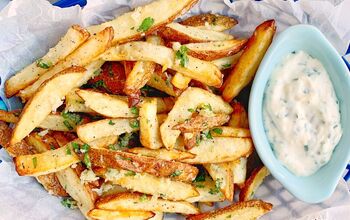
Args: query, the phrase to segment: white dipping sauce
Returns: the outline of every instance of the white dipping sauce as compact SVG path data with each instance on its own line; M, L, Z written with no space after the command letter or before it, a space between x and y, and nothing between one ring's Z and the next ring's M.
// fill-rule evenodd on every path
M290 53L274 71L271 76L264 94L263 113L265 129L269 140L276 156L290 171L299 176L308 176L312 174L329 161L335 147L339 141L342 135L342 130L340 122L340 112L337 98L333 86L325 69L321 62L302 51Z

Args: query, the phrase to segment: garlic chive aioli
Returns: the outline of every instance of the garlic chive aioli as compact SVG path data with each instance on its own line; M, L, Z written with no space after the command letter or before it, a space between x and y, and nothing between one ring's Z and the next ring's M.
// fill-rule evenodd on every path
M270 143L275 154L279 161L293 173L299 176L308 176L314 173L329 161L335 147L338 143L342 135L342 130L340 122L340 113L338 101L332 84L327 72L321 62L303 51L298 51L287 55L277 67L272 74L264 94L263 109L264 126Z

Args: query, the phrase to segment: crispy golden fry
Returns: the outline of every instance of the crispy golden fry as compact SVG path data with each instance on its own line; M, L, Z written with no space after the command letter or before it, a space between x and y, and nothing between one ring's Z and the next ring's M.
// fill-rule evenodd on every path
M244 39L240 40L232 39L234 40L219 41L211 42L199 43L195 43L183 44L189 49L188 53L189 55L197 58L202 60L211 61L221 58L233 55L237 53L243 49L247 41L247 40Z
M246 180L247 170L247 158L245 157L241 157L241 158L235 161L231 162L229 162L233 172L234 182L236 184L241 188L243 187Z
M5 86L5 92L7 97L11 97L22 89L28 86L41 76L46 73L49 69L57 63L63 60L84 42L89 38L89 33L78 25L74 25L69 28L66 34L60 40L55 47L51 48L46 55L29 65L6 81Z
M178 23L171 23L167 25L166 25L164 29L159 32L160 36L169 41L174 41L179 42L183 44L190 43L206 42L215 41L222 41L229 40L233 39L233 36L224 33L211 30L202 29L195 27L182 25Z
M65 98L65 112L77 112L90 113L94 113L94 111L86 106L85 103L85 101L75 92L79 89L74 89L67 94Z
M211 129L211 135L215 137L228 137L245 138L249 138L251 137L250 130L248 129L231 127L227 126L219 126L221 127L216 127Z
M115 219L122 220L144 220L152 218L155 214L153 212L147 211L121 211L116 211L100 209L94 209L90 211L89 210L88 216L92 218L92 219L101 220L117 220Z
M148 196L138 193L134 193L126 192L124 193L120 193L103 197L99 199L96 203L96 207L100 209L111 210L127 210L154 211L172 213L191 214L195 214L199 213L199 210L189 202L179 201L172 201L166 200L159 198L152 198L152 196Z
M124 89L123 88L124 93L128 95L137 93L149 80L153 75L156 65L154 62L146 61L137 61L134 66L132 70L128 75L126 79Z
M90 160L93 166L101 167L106 168L119 168L131 171L131 175L135 175L135 172L140 173L146 173L151 174L158 177L168 177L176 180L189 182L195 179L195 178L199 170L195 167L184 163L164 160L150 157L142 156L126 152L109 150L105 149L97 149L91 148L88 153L90 157Z
M133 148L126 150L129 152L136 154L145 156L152 157L159 159L170 161L175 160L180 160L184 159L193 158L196 156L188 152L176 150L177 149L168 150L164 148L154 150L140 147L137 148Z
M265 201L259 200L253 200L249 201L243 202L238 202L226 207L209 212L193 215L187 217L186 220L220 220L225 219L236 220L247 219L252 220L257 219L268 212L272 209L272 204L264 202Z
M185 76L179 72L177 72L171 80L171 82L176 88L181 89L186 89L188 86L191 80L191 78L190 78L186 76Z
M116 61L129 60L136 61L140 60L145 61L152 61L159 64L163 66L180 72L184 75L191 78L210 86L220 87L222 82L222 75L219 69L213 64L209 62L200 60L196 58L188 56L188 62L185 67L181 66L180 62L177 62L175 52L171 49L164 46L155 45L145 42L132 42L113 47L106 51L100 58L109 61ZM155 53L158 56L154 56Z
M158 74L156 73L155 72L147 83L147 85L148 85L169 95L175 97L177 97L181 91L179 90L175 90L177 89L173 87L173 85L166 80L165 80Z
M83 75L85 71L85 69L81 67L71 67L65 70L64 70L51 79L44 83L40 89L35 93L33 97L25 106L22 112L19 120L15 127L10 143L12 145L17 143L30 133L33 129L42 123L50 112L56 110L62 103L61 99L64 98L67 93L76 86L76 84Z
M163 145L160 134L159 124L157 116L157 103L156 99L151 99L151 100L143 102L139 110L140 130L140 141L143 146L147 148L154 149L158 149L162 147Z
M129 108L127 98L126 96L110 95L106 93L103 93L90 90L77 90L76 93L84 100L84 105L90 109L106 117L117 118L136 118L138 115L137 111L133 108ZM157 112L160 113L168 112L173 105L173 98L155 98L157 105ZM149 97L141 97L141 102L146 101L153 99Z
M234 186L232 173L232 169L229 165L228 163L219 163L215 164L205 164L203 165L208 172L211 177L218 183L220 183L218 189L224 194L226 199L230 201L233 201L234 191Z
M195 88L189 87L179 96L173 108L169 113L167 118L161 126L161 136L164 144L167 149L172 149L175 145L178 138L181 132L178 130L173 130L173 126L177 125L178 123L183 122L188 119L192 116L193 112L200 108L207 108L202 111L208 111L211 113L220 113L229 114L232 112L232 108L218 96L215 95L205 90L199 88Z
M248 129L249 127L248 115L244 107L239 102L235 102L232 104L233 112L231 118L228 124L229 124L230 127L243 128L244 128Z
M80 162L79 158L74 152L70 143L64 147L38 154L27 155L23 155L15 157L14 161L17 173L21 176L37 176L55 172L62 170L76 163ZM71 154L67 154L68 151ZM50 161L50 163L47 162ZM79 140L75 141L76 142Z
M94 170L97 175L102 175L107 181L111 181L112 183L120 185L130 190L152 195L158 196L162 195L163 198L176 201L181 201L191 197L197 196L198 192L191 184L172 180L168 178L161 177L157 177L146 173L137 173L133 176L130 175L130 171L111 169L106 170Z
M235 26L238 22L236 19L226 16L215 14L211 14L207 13L209 14L201 14L192 16L180 22L180 24L190 26L194 26L201 29L211 30L218 31L224 31L230 29Z
M87 28L90 33L96 33L102 30L107 27L112 27L116 31L115 35L113 39L113 44L126 42L134 40L139 40L145 35L147 35L155 31L159 28L173 21L177 17L184 13L192 7L198 0L158 0L151 3L141 7L136 8L134 11L128 12L118 17L111 21L103 23L99 25L92 26ZM146 29L142 27L142 24L145 19L153 19L152 26Z
M225 200L225 197L217 186L216 182L211 179L210 177L206 176L205 179L206 180L195 182L193 184L198 192L200 192L198 196L186 199L186 201L191 202L220 202Z
M241 190L239 196L239 201L244 201L251 200L254 196L254 194L258 188L262 183L265 177L269 175L270 173L266 167L264 166L263 166L255 169L251 175L244 184L244 186Z
M198 114L191 117L190 119L180 123L174 126L173 127L174 130L179 130L184 133L197 132L203 131L214 127L222 125L229 121L230 117L229 115L220 113L218 114L213 114L213 116L203 116Z
M246 156L251 154L253 150L253 145L251 139L247 138L242 138L220 137L214 137L208 140L203 140L195 147L188 151L196 155L196 158L181 160L184 162L192 164L220 163L225 162L234 161L243 156Z
M89 123L83 125L79 125L77 128L77 134L80 140L81 140L86 143L89 143L98 139L111 136L119 136L119 135L124 133L128 133L139 130L139 122L135 119L105 119L101 120Z
M230 101L239 94L239 93L245 86L249 84L254 77L256 71L259 66L262 59L265 53L272 41L276 28L274 20L269 20L259 25L255 30L253 34L249 39L246 47L238 62L233 69L223 85L224 89L222 95L225 100L229 102Z
M8 111L2 110L0 108L0 121L3 121L9 123L17 123L19 119L19 116L21 112L21 110Z
M238 61L243 52L244 51L241 51L231 56L221 58L214 60L213 60L210 62L217 66L220 70L224 70L233 67Z
M74 66L84 66L88 65L92 61L100 54L110 47L110 44L113 37L113 29L110 27L105 29L97 34L91 37L77 49L72 53L64 60L56 64L54 67L44 74L36 81L33 84L22 90L21 90L19 94L22 100L28 100L38 89L45 81L51 78L59 72L69 67ZM102 61L95 61L98 62L104 62ZM80 84L81 82L77 83Z
M88 145L94 148L106 148L111 145L115 144L118 140L118 136L109 136L101 138L88 143Z

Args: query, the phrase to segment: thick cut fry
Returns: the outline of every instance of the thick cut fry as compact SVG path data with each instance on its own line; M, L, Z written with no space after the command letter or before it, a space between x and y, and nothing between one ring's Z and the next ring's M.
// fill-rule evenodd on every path
M238 159L243 156L246 156L251 154L253 150L253 145L251 139L247 138L241 138L219 137L213 137L213 139L206 140L202 140L199 145L188 151L196 155L196 158L181 160L184 162L194 164L219 163L225 162L234 161Z
M191 78L210 86L220 87L222 82L222 75L219 69L213 64L209 62L200 60L194 57L188 56L188 62L185 67L181 66L180 62L177 62L175 52L171 49L164 46L155 45L145 42L133 42L120 45L111 48L101 55L101 59L108 61L119 61L126 60L139 61L137 60L146 61L152 61L166 67L180 72L184 75Z
M136 62L132 70L128 75L126 79L124 89L123 91L128 95L137 93L149 80L152 76L154 72L156 65L154 62L146 61L139 61L137 62Z
M229 115L220 113L218 114L213 114L213 116L203 116L198 114L191 117L190 119L180 123L174 126L173 129L178 130L179 130L184 133L197 132L203 131L213 127L222 125L226 123L230 119Z
M230 29L235 26L238 22L238 21L233 18L227 16L215 14L198 14L200 15L195 15L188 18L180 22L180 24L190 26L194 26L201 29L219 31L224 31Z
M233 201L234 191L234 185L233 181L232 170L228 163L219 163L217 164L205 164L204 166L205 168L213 179L220 184L217 184L220 191L224 194L226 199L230 201Z
M206 176L205 179L206 180L195 182L193 184L198 192L199 194L198 196L186 199L186 201L193 203L194 202L220 202L225 200L225 196L222 193L217 187L217 185L210 177Z
M139 130L139 126L138 124L139 122L135 119L105 119L97 121L90 123L85 124L77 127L77 134L80 140L81 140L86 143L89 143L98 139L110 136L118 136L124 133L128 133Z
M124 14L111 21L103 23L99 25L92 26L87 28L90 33L96 33L102 30L107 27L112 27L116 32L113 41L113 46L117 43L121 43L141 39L145 35L147 35L155 31L159 28L173 21L177 17L184 13L192 7L198 0L158 0L151 3L141 7L139 7L132 11ZM145 19L149 19L153 19L151 27L146 30L142 28L142 24Z
M94 148L106 148L111 145L115 144L118 140L118 136L109 136L101 138L88 143L88 145Z
M213 60L210 62L217 66L220 70L224 70L232 67L237 63L240 57L243 52L244 51L241 51L231 56L221 58L214 60Z
M167 118L161 126L161 136L164 144L167 149L172 149L175 145L178 138L181 132L178 130L173 130L173 126L177 125L178 123L183 122L191 117L193 112L199 108L207 105L207 111L214 113L218 113L229 114L232 112L232 108L218 96L215 95L205 90L199 88L195 88L189 87L180 95L175 104L173 108L169 113Z
M70 142L64 147L49 151L39 154L25 155L19 156L14 158L14 161L17 173L21 176L37 176L55 172L62 170L76 163L80 162L79 157L75 154ZM71 154L67 154L68 151Z
M178 96L181 91L179 90L175 90L177 89L173 87L173 85L166 80L165 80L158 74L156 73L155 72L147 83L147 85L148 85L169 95L174 97Z
M257 219L268 212L272 209L272 204L259 200L250 200L252 201L241 202L235 203L229 206L209 212L199 214L190 216L185 219L188 220L220 220L224 219L237 220L247 219L248 220L253 220Z
M94 91L90 90L77 90L76 92L83 100L85 106L102 115L106 117L117 118L135 118L139 115L133 108L129 108L127 98L126 96L109 95L109 94ZM168 112L173 105L173 98L155 98L157 105L157 112L160 113ZM148 97L141 97L141 102L146 101L153 99Z
M180 201L170 201L159 198L152 198L152 196L148 196L138 193L134 193L126 192L124 193L120 193L103 197L99 199L96 203L96 207L100 209L111 210L133 210L138 211L136 210L147 211L157 211L171 213L191 214L195 214L199 213L199 210L189 202Z
M5 82L5 91L7 98L12 96L32 83L51 68L52 66L66 58L70 54L84 42L88 39L89 33L84 29L77 25L73 25L73 26L69 28L67 32L60 40L55 47L51 48L45 56L29 65Z
M175 149L169 150L168 150L164 148L152 150L152 149L143 148L139 147L140 148L133 148L126 150L129 152L139 155L141 155L149 157L153 157L159 159L170 161L175 160L180 160L184 159L193 158L196 156L188 152L176 150Z
M90 113L94 113L94 111L86 106L85 103L85 101L75 92L79 89L76 90L74 89L67 94L65 98L65 112L77 112Z
M259 25L256 29L253 34L249 39L246 47L238 62L235 66L226 80L223 86L223 91L222 96L226 101L230 101L239 94L239 93L245 86L249 84L254 77L256 71L259 66L261 61L272 41L276 28L274 20L269 20Z
M211 129L211 135L215 137L228 137L245 138L249 138L251 137L250 130L248 129L242 128L238 128L226 126L219 126L221 127L216 127Z
M151 99L153 100L146 101L142 103L139 111L140 129L140 141L143 146L147 148L154 149L158 149L162 147L163 146L161 138L160 133L159 123L157 117L157 103L156 99Z
M204 42L217 41L222 41L229 40L233 39L233 36L224 33L211 30L202 29L195 27L182 25L178 23L170 23L159 33L163 38L169 41L174 41L179 42L183 44L190 43Z
M172 180L168 178L161 177L157 177L146 173L137 173L133 176L129 175L129 171L124 170L108 169L108 171L102 171L103 175L107 181L111 181L112 183L120 185L130 190L152 195L161 196L166 199L178 201L184 200L191 197L197 196L198 192L196 190L191 184ZM95 172L99 175L102 173Z
M188 86L191 80L192 79L188 77L186 76L185 76L179 72L177 72L172 79L171 82L176 88L181 89L186 89Z
M195 167L184 163L157 159L151 157L141 156L134 154L126 152L109 150L105 149L97 149L91 148L88 153L90 157L90 160L93 166L101 167L106 168L119 168L132 171L132 175L137 174L134 172L141 173L146 173L151 174L155 176L162 177L168 177L176 180L189 182L195 179L195 178L199 170Z
M0 121L3 121L9 123L17 123L19 119L19 116L21 112L21 110L17 110L11 111L0 110Z
M246 180L247 170L247 158L245 157L241 157L241 158L233 162L229 162L233 172L234 182L236 184L241 188L243 187Z
M113 28L109 27L88 39L88 40L72 53L64 60L56 64L54 67L44 74L36 81L34 83L23 90L20 91L20 97L24 100L28 100L38 89L45 81L51 78L59 72L69 67L74 66L85 66L95 59L99 54L103 53L106 49L110 47L110 44L113 37ZM103 62L102 60L98 62ZM80 84L81 82L77 83Z
M85 69L81 67L71 67L65 70L64 70L51 79L44 83L41 88L37 91L33 97L25 106L21 114L19 121L16 125L10 142L11 145L18 143L20 141L26 136L36 127L42 123L50 112L56 110L62 103L61 99L64 98L67 93L76 86L76 84L83 75L85 71Z
M241 190L239 196L239 200L241 201L245 201L250 200L253 198L254 194L258 188L262 183L265 177L269 175L270 173L266 167L265 166L261 166L263 167L256 168L251 175L247 180L244 185L244 186Z
M233 112L231 118L228 124L229 124L230 127L243 128L244 128L248 129L249 127L248 115L244 107L239 102L235 102L232 104Z
M210 61L221 58L225 57L230 56L237 53L242 50L245 45L247 41L247 40L243 39L241 40L237 40L233 39L235 40L218 41L214 42L198 43L193 43L183 45L186 46L189 50L188 54L199 59L204 60Z
M38 127L45 129L57 131L75 131L77 125L73 123L68 124L68 128L65 124L66 119L61 115L59 114L50 114L46 116L46 118L40 124Z
M92 219L101 220L146 220L151 218L155 215L153 212L147 211L121 211L116 211L100 209L94 209L90 211L89 210L88 216L92 218Z

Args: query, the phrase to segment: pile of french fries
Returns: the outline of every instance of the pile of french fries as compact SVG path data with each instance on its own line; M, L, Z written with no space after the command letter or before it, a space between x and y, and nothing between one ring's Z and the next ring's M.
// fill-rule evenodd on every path
M62 204L70 208L78 207L87 219L162 219L165 213L176 213L185 215L187 219L255 219L270 211L273 207L270 203L253 199L255 191L269 173L265 166L257 167L248 178L247 162L254 149L250 134L246 110L235 98L243 88L251 82L262 58L271 42L276 28L273 19L260 24L249 39L239 39L224 32L234 27L238 22L234 19L223 15L203 14L190 17L177 23L175 19L190 9L198 0L156 0L149 4L135 9L103 24L84 28L74 24L55 46L48 51L46 55L29 65L6 81L5 90L7 97L19 96L24 104L24 109L7 112L0 111L0 143L13 158L18 175L35 177L51 195L63 197ZM200 203L212 206L214 202L226 201L233 202L229 206L209 212L201 212L198 207ZM150 90L155 90L159 96L150 95ZM106 74L109 79L101 78L101 74ZM238 200L233 199L239 190Z

